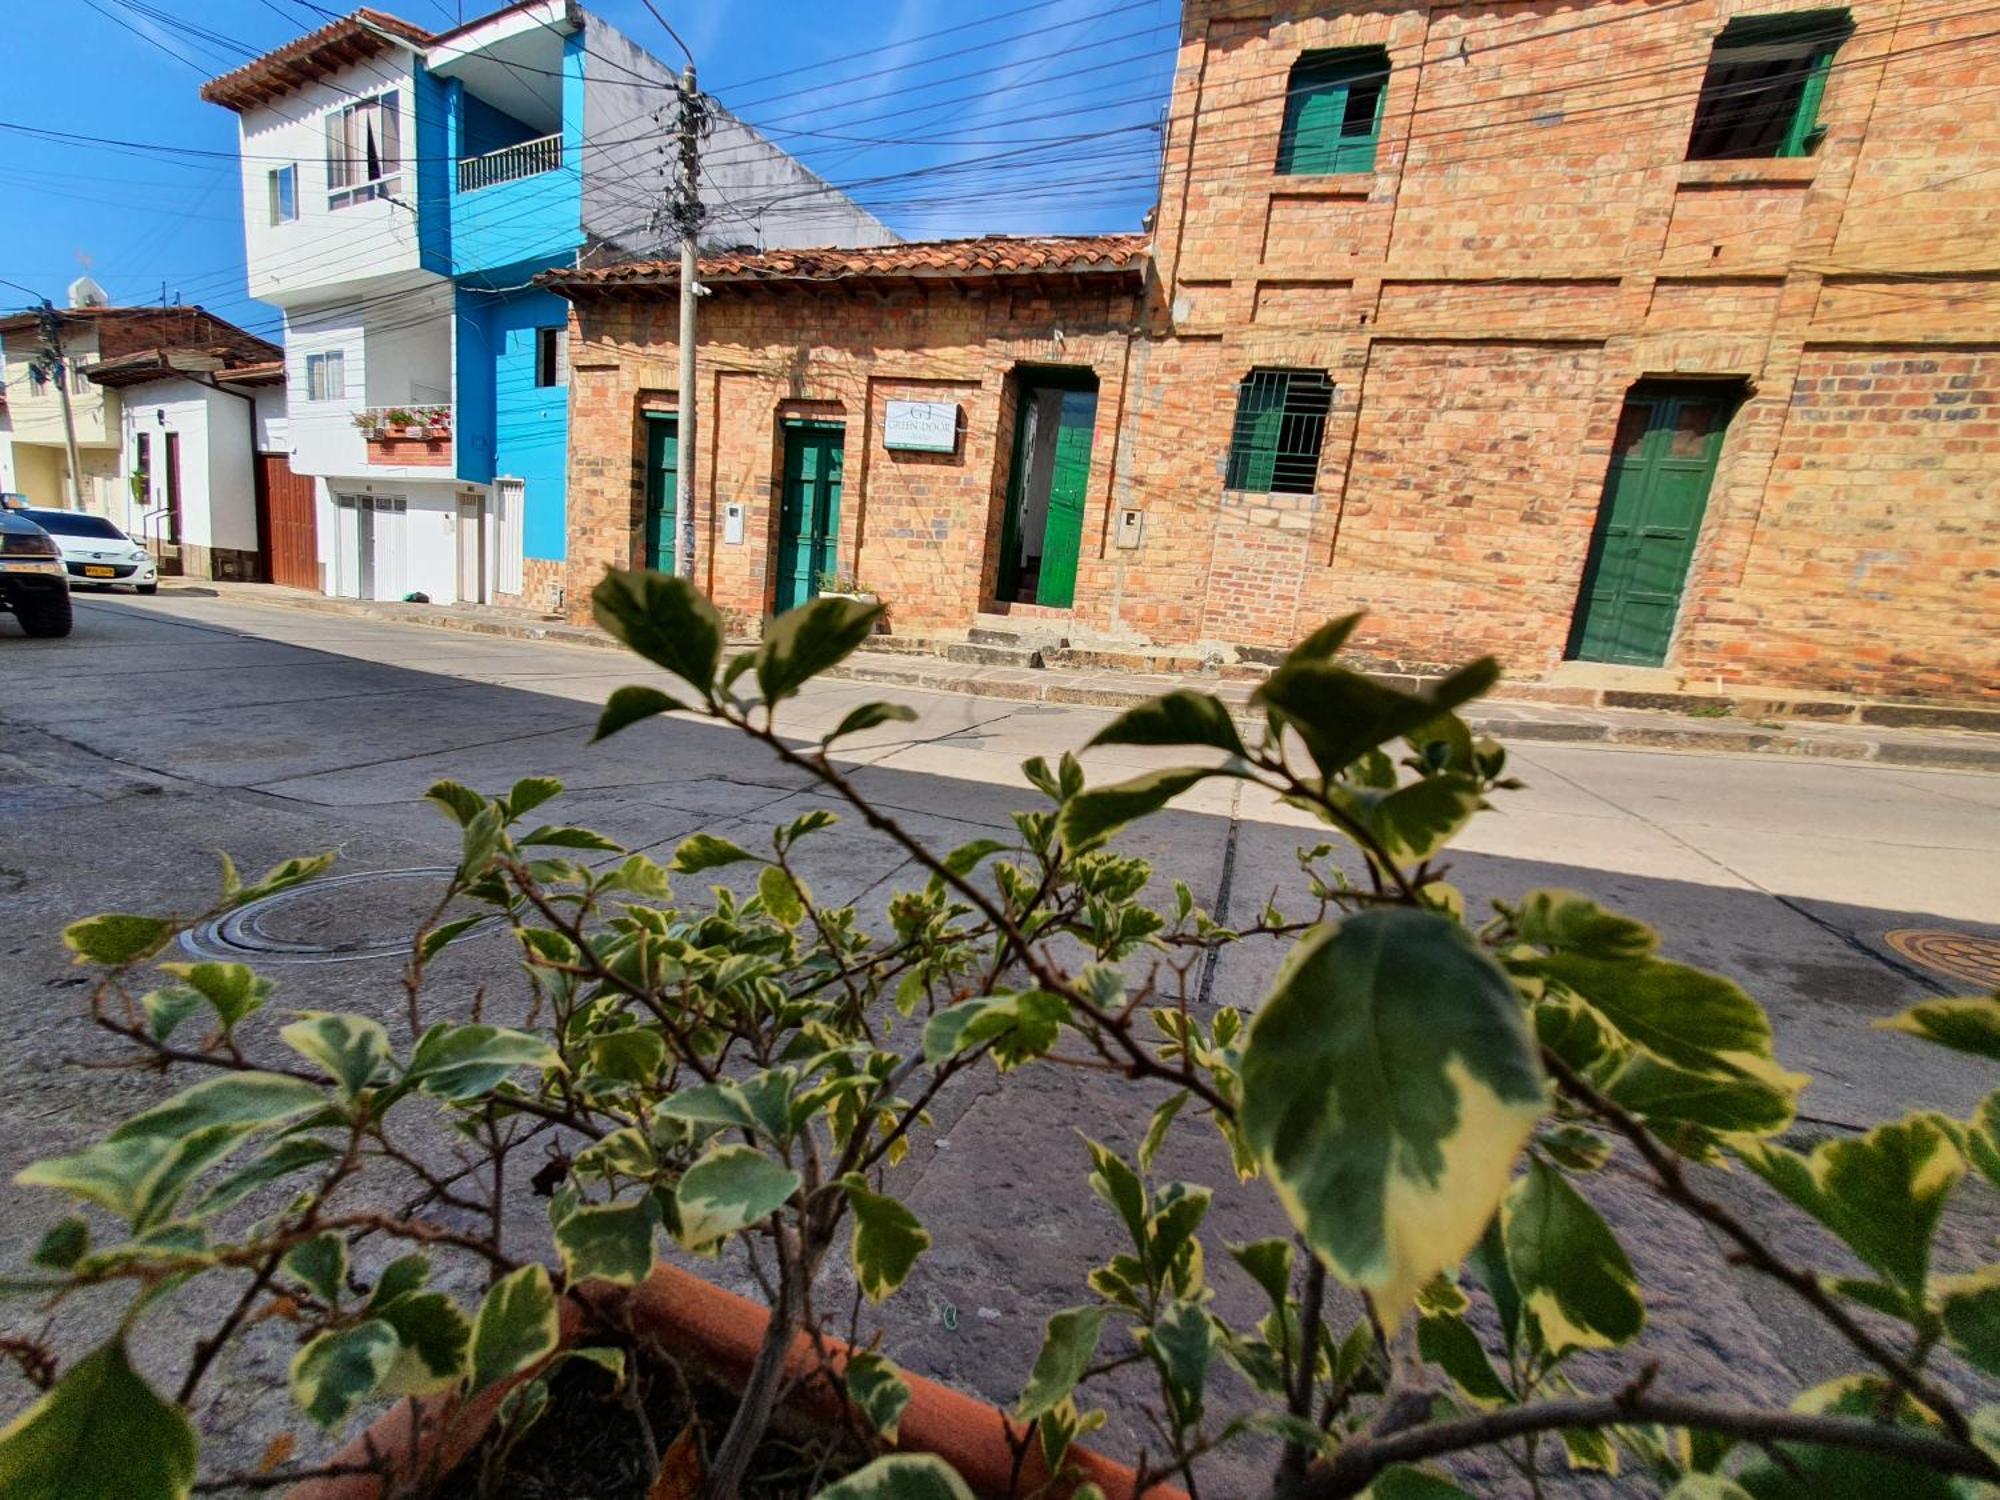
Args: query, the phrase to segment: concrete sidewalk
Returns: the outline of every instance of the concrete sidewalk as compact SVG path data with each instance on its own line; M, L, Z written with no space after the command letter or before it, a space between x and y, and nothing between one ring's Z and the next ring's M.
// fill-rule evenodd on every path
M1586 743L1696 753L1753 753L2000 773L2000 734L1969 728L1913 728L1790 717L1738 717L1731 699L1717 698L1715 715L1678 713L1661 709L1588 706L1546 701L1527 683L1515 697L1503 683L1495 696L1479 702L1467 716L1477 730L1515 741ZM1023 702L1125 707L1179 687L1203 688L1245 713L1254 683L1199 673L1165 674L1114 669L969 662L894 648L862 651L830 675L857 681ZM415 604L338 599L273 585L229 583L175 584L169 580L161 593L238 599L350 617L385 620L508 639L539 640L620 650L620 644L596 627L573 625L552 616L485 606Z

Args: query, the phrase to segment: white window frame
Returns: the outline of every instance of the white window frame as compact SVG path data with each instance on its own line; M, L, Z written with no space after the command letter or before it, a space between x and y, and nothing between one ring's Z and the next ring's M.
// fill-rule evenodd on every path
M346 386L344 370L344 349L335 349L311 352L305 354L305 399L309 402L333 402L346 400ZM330 366L337 378L337 385L324 374Z
M398 91L392 90L329 111L325 118L326 164L329 208L337 209L395 194L401 169L400 146L401 126Z
M267 186L269 222L273 226L299 220L298 175L296 163L270 169L267 173ZM286 211L285 200L289 196L289 212Z

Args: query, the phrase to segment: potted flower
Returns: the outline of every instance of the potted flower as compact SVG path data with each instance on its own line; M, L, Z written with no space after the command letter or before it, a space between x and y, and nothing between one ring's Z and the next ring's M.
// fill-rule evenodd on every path
M842 599L865 605L873 605L879 602L879 597L875 592L864 587L853 572L823 571L816 578L816 592L818 597Z
M1536 1491L1582 1470L1685 1496L1965 1495L2000 1482L1989 1410L1969 1415L1959 1394L1999 1364L1992 1263L1933 1275L1930 1253L1948 1197L1973 1173L2000 1180L1995 1098L1968 1121L1927 1111L1797 1152L1782 1145L1804 1080L1778 1066L1765 1013L1730 981L1662 958L1652 929L1569 891L1528 891L1471 920L1441 861L1458 830L1514 783L1503 751L1458 716L1498 675L1482 660L1417 695L1384 686L1336 659L1354 618L1316 630L1258 688L1250 733L1217 697L1180 690L1125 711L1092 744L1182 749L1189 764L1093 786L1073 754L1021 766L1039 801L998 832L949 849L918 834L832 755L844 737L915 714L869 701L822 733L789 723L791 699L865 641L881 605L819 597L727 660L722 616L685 579L612 571L593 593L599 623L673 681L612 692L595 738L689 712L815 786L822 799L749 844L697 831L663 861L544 814L562 784L531 776L490 794L442 780L428 798L458 831L456 868L419 906L400 982L350 1011L269 1017L270 982L242 964L166 957L191 919L115 912L72 924L64 942L96 975L87 1016L138 1063L201 1080L16 1179L73 1203L7 1287L83 1324L101 1342L74 1359L36 1332L7 1338L5 1355L40 1392L0 1435L0 1487L10 1500L186 1500L200 1471L193 1418L218 1404L217 1360L252 1338L289 1344L289 1388L305 1420L337 1433L394 1404L334 1460L297 1462L281 1433L252 1471L202 1476L204 1493L301 1483L300 1500L547 1493L542 1465L567 1465L562 1493L892 1500L1171 1496L1221 1449L1255 1440L1276 1451L1271 1493L1294 1500L1463 1496L1432 1462L1491 1447ZM1078 1305L1055 1312L1006 1412L938 1389L899 1368L868 1311L900 1293L932 1243L900 1172L955 1092L1011 1089L1023 1069L1060 1066L1142 1094L1151 1122L1128 1145L1076 1144L1116 1252L1078 1271ZM1640 1223L1687 1214L1741 1271L1781 1286L1848 1355L1851 1373L1804 1394L1716 1400L1713 1370L1638 1349L1646 1303L1616 1231L1598 1209L1644 1194ZM1300 851L1292 894L1220 921L1112 843L1188 789L1221 777L1316 818L1326 841ZM840 868L832 803L887 841L916 872L877 925L815 891L808 868ZM1257 1240L1208 1222L1212 1189L1158 1172L1169 1139L1196 1130L1232 1187L1262 1180L1292 1234ZM2000 998L1930 1001L1881 1024L1986 1060L2000 1055ZM1107 1417L1093 1396L1112 1375L1144 1385L1145 1448L1129 1470L1078 1447ZM434 999L430 974L481 933L513 944L512 985L484 964L478 1001ZM247 885L226 860L211 920L273 900L325 871L332 857L289 860ZM659 1261L663 1244L740 1265L763 1295L747 1302ZM1753 1220L1711 1188L1708 1167L1730 1161L1772 1189ZM1788 1202L1847 1248L1818 1266L1772 1205ZM184 1359L130 1345L203 1320ZM1276 970L1245 1005L1209 979ZM1212 963L1234 944L1272 945L1284 962ZM1032 1205L993 1202L994 1223L1018 1229Z

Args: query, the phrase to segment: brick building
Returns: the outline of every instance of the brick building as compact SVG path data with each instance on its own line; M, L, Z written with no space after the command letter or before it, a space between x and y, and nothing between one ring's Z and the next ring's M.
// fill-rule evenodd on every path
M988 612L1053 616L1074 641L1250 653L1282 645L1331 613L1370 611L1358 645L1381 662L1423 669L1492 650L1517 678L1586 680L1614 663L1642 682L1966 701L2000 698L2000 51L1977 8L1931 0L1865 0L1841 10L1770 0L1331 4L1188 0L1151 237L996 241L720 258L703 264L702 451L696 472L701 579L721 604L750 616L803 597L822 573L852 574L887 600L896 631L949 636ZM551 276L574 306L571 599L580 605L603 563L644 561L672 462L675 267L646 263Z

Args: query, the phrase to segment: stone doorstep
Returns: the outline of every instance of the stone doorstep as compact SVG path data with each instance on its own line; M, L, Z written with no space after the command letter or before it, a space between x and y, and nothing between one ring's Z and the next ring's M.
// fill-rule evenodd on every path
M1586 743L1712 753L1767 753L2000 773L2000 710L1700 694L1635 693L1509 682L1503 698L1483 703L1466 716L1476 730L1510 740ZM1249 694L1268 668L1242 674L1156 673L954 660L917 647L917 638L879 636L828 676L1008 700L1119 708L1189 684L1190 675L1247 720ZM548 621L527 612L338 599L265 585L222 583L187 592L264 602L319 612L459 630L475 634L622 650L621 644L596 627ZM1747 715L1740 708L1777 709L1801 703L1827 704L1854 716L1837 720L1806 712L1790 724L1759 722L1776 714ZM1705 708L1727 703L1731 713L1714 717L1677 714L1662 698ZM1420 689L1436 677L1383 673L1379 679L1399 688ZM1646 703L1575 702L1572 692L1595 698L1644 698Z

